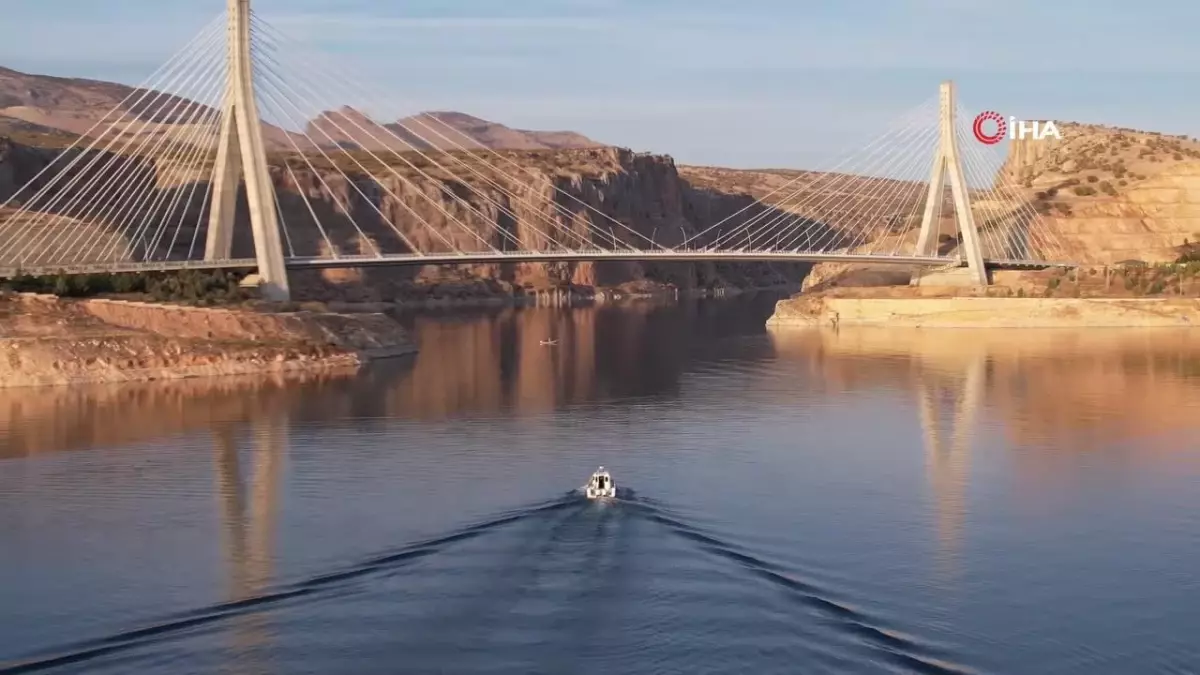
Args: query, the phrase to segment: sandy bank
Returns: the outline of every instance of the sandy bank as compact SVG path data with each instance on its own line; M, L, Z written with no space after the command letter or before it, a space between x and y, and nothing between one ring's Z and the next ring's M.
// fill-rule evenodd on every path
M117 382L355 368L372 359L402 355L416 351L405 330L384 314L268 313L222 308L202 308L97 299L71 301L43 295L21 294L0 297L0 388L95 382Z
M780 301L767 325L773 327L805 327L838 325L934 328L1049 328L1078 327L1186 327L1200 325L1200 298L1032 298L1010 297L832 297L815 294L798 296Z

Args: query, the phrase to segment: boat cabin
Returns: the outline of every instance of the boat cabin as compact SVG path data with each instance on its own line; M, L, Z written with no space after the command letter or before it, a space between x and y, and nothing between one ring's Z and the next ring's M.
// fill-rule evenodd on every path
M586 487L586 493L588 498L593 499L604 497L616 497L616 487L609 473L601 466L591 477Z

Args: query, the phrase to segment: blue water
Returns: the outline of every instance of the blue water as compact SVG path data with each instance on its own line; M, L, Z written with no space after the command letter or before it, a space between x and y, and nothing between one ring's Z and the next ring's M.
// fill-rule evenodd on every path
M358 374L299 382L256 379L2 392L0 404L0 672L125 673L1108 673L1199 672L1200 476L1198 342L1183 334L975 334L859 332L767 333L770 298L661 307L504 311L409 318L421 355ZM573 492L600 463L612 471L623 497L612 504L589 503Z

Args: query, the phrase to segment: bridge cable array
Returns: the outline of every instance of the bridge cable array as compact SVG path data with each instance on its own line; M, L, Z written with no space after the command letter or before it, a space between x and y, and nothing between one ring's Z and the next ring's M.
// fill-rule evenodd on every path
M820 171L803 171L758 196L754 202L689 237L684 244L711 250L738 248L743 250L766 249L816 254L842 252L885 257L912 255L928 198L930 174L940 141L938 122L940 101L935 97L909 110L864 148L834 160ZM1044 222L1036 208L994 157L995 151L977 142L970 128L970 117L957 105L955 130L960 159L985 259L1001 261L1065 261L1068 250L1060 236ZM945 182L941 196L935 196L931 212L942 233L956 233L950 181Z
M344 164L376 178L373 182L418 225L427 240L418 242L400 232L398 223L352 181L353 189L377 216L397 233L411 252L420 255L441 250L465 255L472 251L536 250L641 249L647 246L666 250L641 232L602 211L502 153L486 147L432 113L384 125L346 107L326 107L315 102L321 91L344 101L365 99L349 78L307 58L284 59L290 40L256 16L253 22L256 41L256 76L266 116L282 120L291 128L305 124L311 110L316 116L299 138L311 148L307 153L294 144L295 155L315 177L322 173L311 161L312 149L334 167L336 176L345 179ZM284 63L292 63L312 79L285 76ZM424 199L426 214L418 210L405 197ZM440 215L452 229L430 222L430 215ZM358 146L354 151L341 147L347 139ZM506 170L487 159L499 160L514 168ZM447 237L446 231L461 233L455 240ZM378 246L372 247L376 256L386 255ZM301 190L310 214L314 210ZM503 220L520 228L502 227ZM355 221L352 226L362 234L362 227ZM351 209L343 207L343 214L349 217Z
M874 141L822 171L756 172L763 185L747 188L749 203L737 210L714 199L711 211L730 211L707 228L649 234L607 188L629 158L609 149L552 152L495 150L433 112L382 124L346 104L371 99L354 79L302 54L304 47L256 15L251 15L252 65L265 142L269 145L274 199L287 256L293 260L436 257L439 262L486 253L500 257L521 252L624 252L651 256L688 252L827 254L848 253L876 258L912 257L925 212L931 211L942 235L939 256L954 256L953 202L948 185L927 210L929 173L940 144L937 97L906 112ZM180 51L0 206L0 269L45 270L96 263L152 264L202 259L228 78L225 14L215 17ZM968 115L958 110L958 147L985 258L1001 261L1064 260L1067 249L1006 171L1000 170L970 132Z
M167 246L177 245L196 189L208 176L187 182L202 168L206 137L215 136L221 109L203 105L205 99L219 98L224 86L225 16L216 16L181 50L13 194L0 207L0 266L18 267L63 266L85 262L149 260L162 245L171 223L177 223ZM197 230L193 228L188 251L195 251ZM173 180L181 182L175 189L166 188Z
M984 257L998 260L1067 261L1079 253L1072 251L1060 234L1046 223L1030 198L1023 195L1028 191L1017 185L1016 178L1012 171L997 170L995 159L987 155L995 153L995 146L985 146L977 141L971 128L974 116L966 111L960 102L955 111L956 127L963 169L969 184L979 186L971 192L976 224L983 240Z

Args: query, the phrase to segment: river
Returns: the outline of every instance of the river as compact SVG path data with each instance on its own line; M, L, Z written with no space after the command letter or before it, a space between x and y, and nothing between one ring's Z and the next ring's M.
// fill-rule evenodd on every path
M1065 331L1002 332L854 330L772 333L763 328L773 297L655 306L510 310L406 317L422 350L415 358L373 366L357 376L207 381L0 391L0 673L656 673L1200 673L1200 339L1185 332ZM623 497L610 504L589 503L573 492L599 464L611 469Z

